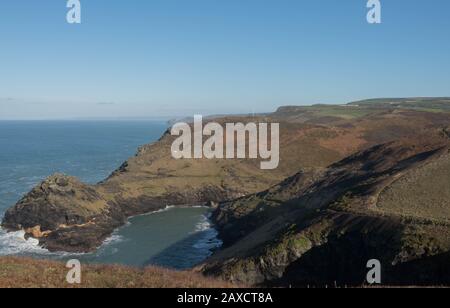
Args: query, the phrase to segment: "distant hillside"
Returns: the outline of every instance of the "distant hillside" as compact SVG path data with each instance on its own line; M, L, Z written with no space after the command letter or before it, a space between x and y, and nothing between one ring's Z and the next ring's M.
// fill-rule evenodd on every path
M441 98L396 98L374 99L366 100L350 103L349 105L355 106L359 106L365 108L387 108L406 109L423 111L436 112L450 112L450 97L443 97Z
M328 125L337 121L357 119L385 112L400 111L416 111L438 113L450 113L450 97L442 98L390 98L372 99L353 102L342 105L324 105L300 106L284 106L279 108L273 115L279 118L285 118L295 121L320 124Z

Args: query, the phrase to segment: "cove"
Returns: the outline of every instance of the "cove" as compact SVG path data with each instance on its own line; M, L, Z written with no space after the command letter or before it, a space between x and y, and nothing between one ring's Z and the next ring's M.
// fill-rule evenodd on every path
M89 263L112 264L121 264L139 267L153 265L176 269L188 269L198 264L211 255L212 251L221 246L221 242L217 238L217 231L213 229L207 218L210 210L202 207L189 208L185 207L173 207L166 210L131 218L128 224L116 231L112 237L95 253L79 256L80 262Z

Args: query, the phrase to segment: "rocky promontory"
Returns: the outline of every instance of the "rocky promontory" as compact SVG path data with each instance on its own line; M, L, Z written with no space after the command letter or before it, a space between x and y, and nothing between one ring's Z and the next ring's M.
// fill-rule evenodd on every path
M2 226L10 231L25 230L26 234L40 240L42 246L52 251L88 252L99 246L106 237L110 235L112 231L126 221L126 217L118 205L107 200L92 187L82 183L75 178L60 174L56 174L48 178L36 187L5 213Z

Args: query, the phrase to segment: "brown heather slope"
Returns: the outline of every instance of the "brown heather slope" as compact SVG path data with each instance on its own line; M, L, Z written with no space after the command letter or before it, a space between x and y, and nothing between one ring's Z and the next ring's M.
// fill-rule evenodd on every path
M82 280L80 285L71 285L66 282L66 276L69 270L65 266L65 264L57 262L31 259L2 257L0 260L0 288L225 288L236 287L236 285L215 279L207 278L200 275L188 271L180 272L154 267L150 267L143 269L138 269L115 265L96 265L82 266Z
M400 108L376 108L370 105L366 107L342 106L285 107L270 115L255 117L226 117L215 120L221 122L279 122L281 130L280 143L281 159L279 168L271 171L261 171L257 160L174 160L170 154L170 147L174 138L167 133L156 143L144 146L107 179L96 185L86 185L71 177L60 175L52 176L35 188L6 213L2 223L3 227L9 230L25 229L30 236L38 237L42 245L52 251L66 251L83 252L95 250L117 227L125 223L127 217L160 209L168 205L195 204L230 200L263 191L301 170L314 173L358 151L379 144L432 131L441 130L450 123L450 113L425 112Z
M215 211L214 217L225 246L198 269L207 274L218 276L234 282L241 282L254 285L296 286L335 284L361 285L365 280L367 260L379 259L383 266L383 283L390 285L450 285L450 204L448 178L450 171L450 142L446 134L429 132L425 135L376 146L353 155L324 169L301 172L266 191L223 204Z

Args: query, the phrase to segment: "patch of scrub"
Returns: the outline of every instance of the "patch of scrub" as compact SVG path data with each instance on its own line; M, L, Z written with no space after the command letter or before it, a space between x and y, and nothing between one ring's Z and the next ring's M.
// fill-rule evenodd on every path
M392 213L407 217L413 217L426 218L434 220L442 220L450 222L450 157L447 155L411 171L393 183L382 192L379 197L377 207L380 211Z

